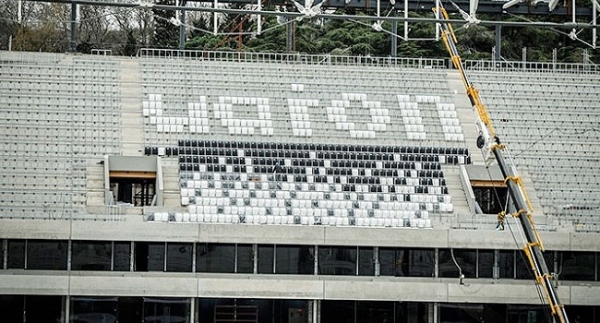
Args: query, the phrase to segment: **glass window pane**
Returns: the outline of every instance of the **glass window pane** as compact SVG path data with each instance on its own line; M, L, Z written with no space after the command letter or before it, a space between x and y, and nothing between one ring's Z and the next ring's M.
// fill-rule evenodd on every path
M192 257L193 259L192 249L193 245L190 243L175 243L167 242L167 260L166 264L167 272L192 272Z
M64 309L63 300L64 302L64 296L30 296L25 296L23 313L25 314L25 321L29 323L61 322L61 318L65 314L61 311ZM4 317L2 317L2 322L5 322Z
M582 281L593 281L595 278L594 267L595 269L595 254L592 252L559 252L559 279Z
M176 298L144 298L144 304L143 308L144 312L144 322L158 323L161 322L190 322L190 299Z
M236 273L253 273L253 254L252 245L237 245L237 266Z
M321 322L338 322L342 323L365 322L370 322L368 321L357 321L355 316L356 310L356 301L334 300L322 300L321 303Z
M258 274L273 274L274 258L274 245L258 245Z
M379 252L380 274L382 276L394 276L396 273L396 254L395 249L391 248L379 248Z
M435 266L435 253L434 249L401 249L396 251L396 262L400 265L402 276L417 277L433 277Z
M29 240L27 243L27 269L56 270L67 270L67 252L68 246L67 241L57 240Z
M8 240L8 250L7 269L25 269L25 247L26 243L25 240Z
M375 272L374 267L374 247L359 247L358 250L359 254L358 259L358 275L363 276L374 276Z
M25 296L21 295L0 295L0 310L2 314L2 322L23 322L23 311L25 307Z
M112 247L110 242L96 241L72 241L72 254L71 265L72 270L82 270L105 271L111 271L111 249Z
M515 275L516 279L534 279L533 274L530 268L529 261L524 251L520 250L515 253L516 259L516 271Z
M319 247L319 275L356 275L356 257L357 249L354 247Z
M116 297L71 297L71 322L117 322L117 306L118 302Z
M356 322L393 322L394 318L394 302L388 301L356 301Z
M314 274L314 248L311 246L276 246L276 274Z
M499 278L514 278L514 256L515 254L513 250L500 250L499 253L498 265L499 269Z
M441 303L439 309L440 307L440 314L441 322L483 322L484 310L484 306L480 304L463 304Z
M113 268L114 271L130 271L130 266L131 242L114 242L114 256L113 254L114 259Z
M148 271L164 271L165 253L165 243L159 242L148 243Z
M494 250L478 250L478 278L493 278Z
M229 273L234 273L235 269L235 244L218 244L202 243L197 245L197 272Z
M460 249L439 249L439 277L445 277L458 278L460 271L467 278L475 278L475 270L477 255L476 250ZM451 258L453 254L455 258Z

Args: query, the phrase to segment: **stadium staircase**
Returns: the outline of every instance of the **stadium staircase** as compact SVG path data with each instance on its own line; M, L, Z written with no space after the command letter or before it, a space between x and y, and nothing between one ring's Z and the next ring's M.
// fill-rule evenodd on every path
M138 60L122 60L120 63L120 99L122 112L121 125L122 136L121 140L122 144L122 155L139 156L143 148L143 144L138 140L143 137L143 126L142 122L143 118L139 107L142 105L142 92L140 76L140 68Z

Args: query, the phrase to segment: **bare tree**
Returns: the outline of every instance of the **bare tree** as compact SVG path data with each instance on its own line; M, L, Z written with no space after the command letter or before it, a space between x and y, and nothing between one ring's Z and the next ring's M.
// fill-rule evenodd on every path
M88 54L92 48L106 48L106 42L111 28L111 24L110 20L111 12L107 7L101 6L82 5L79 10L78 33L78 41L77 50Z
M55 52L63 52L67 50L69 41L68 40L70 13L69 6L63 4L53 3L39 3L23 2L24 9L22 23L17 26L15 34L13 38L13 50Z
M134 55L138 48L146 47L150 44L153 33L153 15L151 10L136 8L134 9L123 10L113 9L113 16L119 32L120 46L121 44L120 52L125 55Z

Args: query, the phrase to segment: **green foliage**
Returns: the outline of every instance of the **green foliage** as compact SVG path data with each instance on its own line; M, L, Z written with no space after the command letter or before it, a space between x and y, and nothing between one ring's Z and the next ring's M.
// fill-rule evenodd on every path
M154 47L161 48L177 48L179 43L179 28L170 22L170 18L175 18L175 12L170 10L162 10L153 8L152 10L154 14L155 20L153 39L152 43ZM156 0L156 4L171 5L175 5L175 0Z
M122 54L125 56L135 56L136 54L136 47L137 49L136 39L132 30L127 33L127 41L125 45L123 47Z

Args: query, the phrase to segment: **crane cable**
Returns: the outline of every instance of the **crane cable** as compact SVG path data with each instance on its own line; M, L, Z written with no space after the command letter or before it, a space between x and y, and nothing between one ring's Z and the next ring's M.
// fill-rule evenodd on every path
M534 280L534 285L536 289L537 294L541 304L547 304L545 297L540 285L535 278L531 270L527 270L530 278ZM521 246L518 242L510 222L506 220L505 223L509 230L517 249L522 251ZM520 233L521 237L524 241L527 241L524 235L524 233L520 225L519 226L517 221L520 221L514 216L512 217L517 225L517 229ZM507 196L504 207L501 212L506 215L508 211L508 204L511 198L509 193ZM497 200L500 204L501 199L496 186L493 186L493 190ZM528 263L524 255L523 256L524 251L518 253L522 261L525 265ZM552 318L546 309L542 312L544 312L548 322L552 322ZM490 181L493 181L491 173L489 167L485 167ZM504 149L509 150L505 145ZM514 163L511 157L511 163Z

